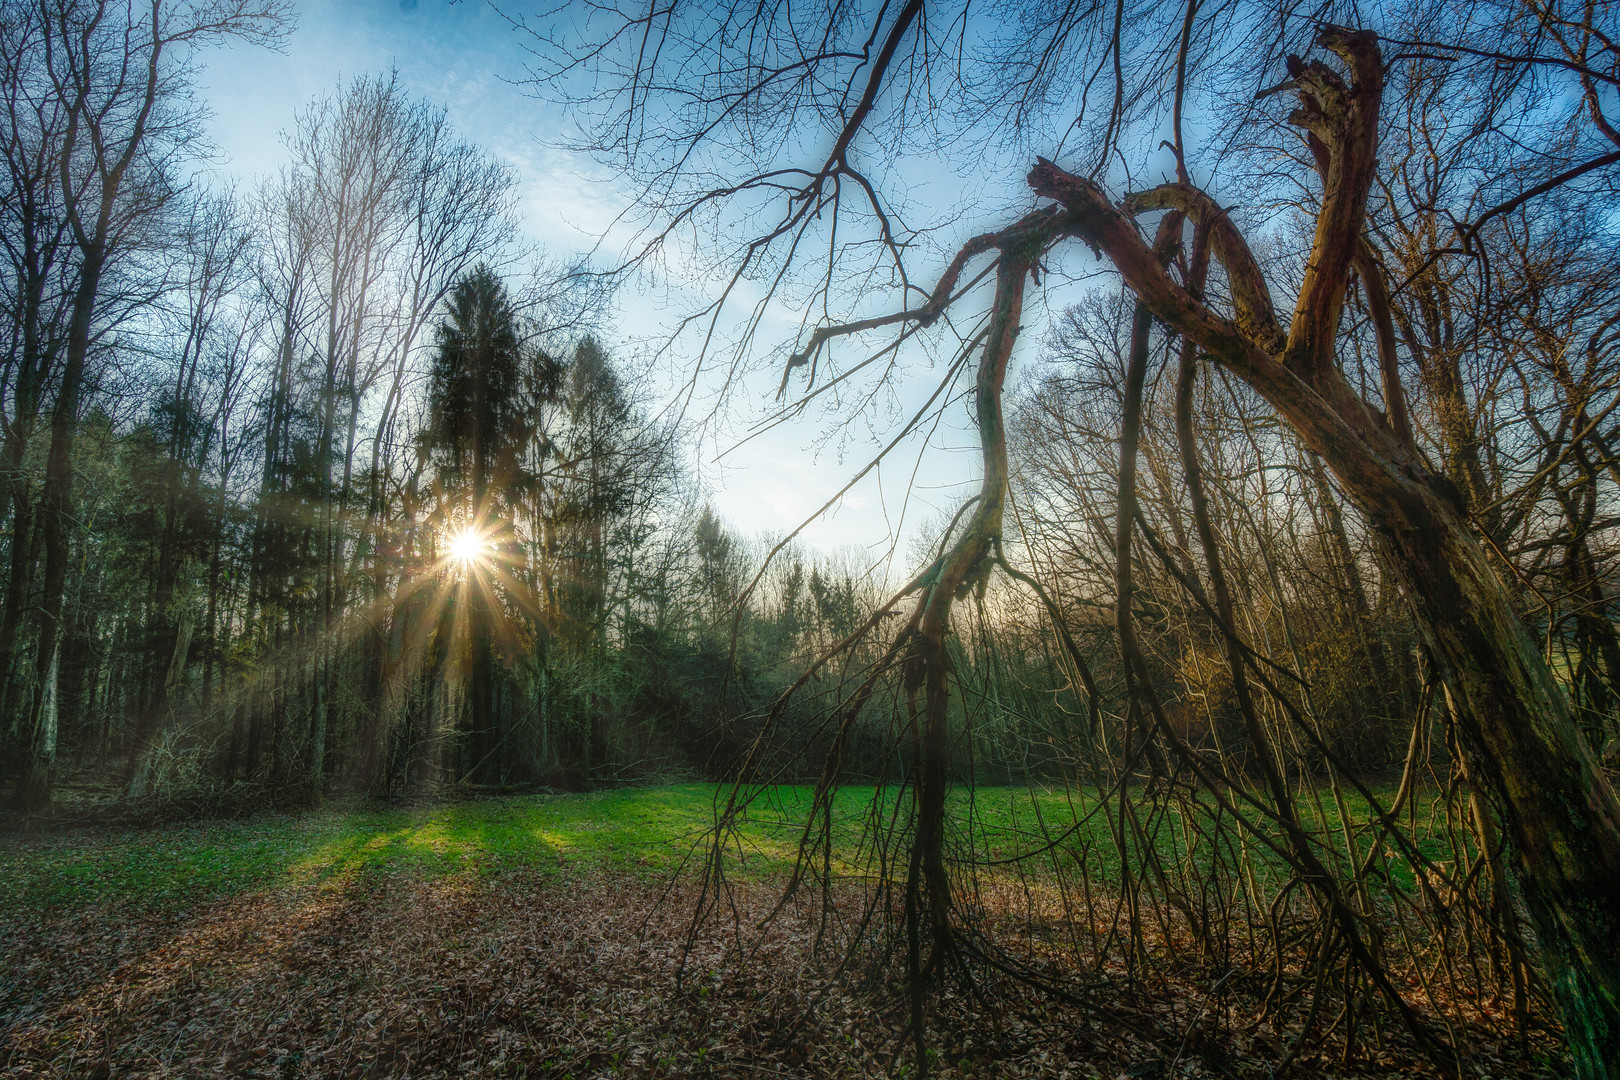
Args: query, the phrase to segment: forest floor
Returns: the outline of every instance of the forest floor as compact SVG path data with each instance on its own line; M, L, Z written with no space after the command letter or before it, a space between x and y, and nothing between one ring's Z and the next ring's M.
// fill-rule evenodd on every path
M337 805L317 812L137 829L86 828L0 837L0 1077L356 1076L625 1077L907 1076L913 1069L903 992L882 973L856 977L810 947L815 927L795 904L755 932L776 903L796 849L804 791L790 789L761 801L736 839L738 874L722 915L692 932L696 886L675 871L703 854L717 789L691 785L583 795L515 797L387 810ZM1216 1001L1207 971L1161 972L1144 982L1112 966L1068 977L1083 996L1064 1004L1006 981L937 995L928 1033L936 1074L949 1077L1265 1077L1291 1035L1253 1020L1253 997L1229 986ZM1543 1030L1520 1047L1482 1006L1453 1017L1470 1052L1465 1075L1494 1079L1558 1075L1558 1042ZM1388 1028L1363 1038L1349 1061L1308 1051L1295 1065L1296 1076L1438 1075L1401 1035ZM978 795L986 851L999 851L1031 836L1030 796L1022 789ZM993 936L1015 951L1029 926L1013 916L1020 894L990 887L980 894ZM846 793L834 829L855 836L871 791Z

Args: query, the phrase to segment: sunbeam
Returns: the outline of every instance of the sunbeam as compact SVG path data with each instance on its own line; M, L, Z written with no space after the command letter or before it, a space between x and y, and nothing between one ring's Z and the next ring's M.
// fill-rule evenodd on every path
M452 561L468 568L478 567L487 562L489 554L489 544L483 533L475 529L467 528L450 535L448 546L448 553Z

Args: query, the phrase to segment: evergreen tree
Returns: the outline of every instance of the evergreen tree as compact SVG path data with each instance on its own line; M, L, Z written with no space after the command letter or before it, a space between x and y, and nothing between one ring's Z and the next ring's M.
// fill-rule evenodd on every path
M437 329L437 349L431 376L433 423L431 437L440 457L440 475L449 490L461 492L472 500L460 508L467 526L487 532L498 520L493 501L508 501L526 431L521 392L522 368L518 322L504 284L489 266L480 265L456 282L447 301L447 316Z
M502 613L499 591L512 580L501 571L500 559L512 544L511 512L528 431L521 392L523 375L518 321L504 284L488 266L480 265L461 278L449 293L447 317L439 326L430 389L433 421L429 437L438 458L442 526L447 530L454 572L463 575L456 591L465 637L466 696L470 712L469 772L479 779L498 779L505 771L503 722L499 713L492 639Z

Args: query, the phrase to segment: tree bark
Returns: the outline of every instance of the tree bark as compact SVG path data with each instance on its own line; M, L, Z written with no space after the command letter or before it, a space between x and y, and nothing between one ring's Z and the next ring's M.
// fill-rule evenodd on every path
M1317 42L1343 59L1351 80L1320 62L1289 61L1302 106L1290 119L1305 130L1324 185L1317 232L1291 325L1285 334L1275 320L1266 284L1251 253L1213 199L1187 184L1167 184L1114 206L1095 185L1042 160L1030 174L1031 188L1065 207L1068 231L1101 251L1159 320L1187 336L1261 394L1332 471L1384 546L1459 715L1460 740L1469 770L1497 806L1510 841L1548 980L1564 1021L1578 1076L1586 1080L1615 1080L1620 1071L1620 804L1572 719L1564 695L1521 623L1474 533L1458 487L1432 468L1411 438L1353 391L1336 364L1335 339L1351 262L1361 241L1366 194L1375 167L1382 63L1375 35L1326 27ZM1224 318L1173 281L1144 241L1129 213L1177 208L1211 229L1212 251L1227 269L1234 316Z
M19 727L15 710L14 651L26 594L33 577L33 561L29 556L33 535L34 508L26 480L21 474L20 453L13 455L13 441L20 447L20 441L8 438L4 455L9 476L8 483L13 504L13 524L4 613L0 618L0 715L4 715L7 728L14 731Z
M72 459L92 318L106 253L101 245L91 245L84 252L70 319L62 381L51 417L49 447L39 517L44 542L45 558L35 666L37 677L29 715L30 751L26 757L19 793L20 804L31 809L49 803L53 781L53 755L44 754L42 716L49 674L60 636L69 552L69 535L73 518Z

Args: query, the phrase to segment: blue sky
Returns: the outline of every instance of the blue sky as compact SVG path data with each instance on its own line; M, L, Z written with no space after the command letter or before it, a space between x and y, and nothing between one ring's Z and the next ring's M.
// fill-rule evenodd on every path
M300 0L298 28L280 53L242 47L207 54L203 82L221 175L245 183L273 171L286 159L280 138L299 108L343 79L395 69L410 92L445 107L459 132L512 164L521 180L521 214L526 235L555 252L587 251L602 241L599 258L607 263L624 252L624 238L601 239L632 196L598 165L561 147L569 133L561 110L537 99L521 85L526 53L509 24L480 0ZM889 436L881 417L872 438L816 453L817 418L784 427L713 464L717 452L735 443L748 419L767 412L774 376L747 390L734 405L731 424L712 433L691 461L707 482L715 508L745 535L782 534L795 527L846 482ZM855 545L879 554L892 544L909 485L912 493L899 548L903 563L914 526L935 517L977 486L978 460L963 407L957 405L936 432L918 468L920 445L904 447L844 499L842 506L804 531L805 541L824 550ZM632 286L622 293L610 342L626 357L647 353L704 283L671 289ZM931 371L921 370L903 386L895 402L898 427L932 389ZM686 359L677 352L647 378L651 397L658 399L685 374ZM796 325L781 322L781 333L790 338Z

